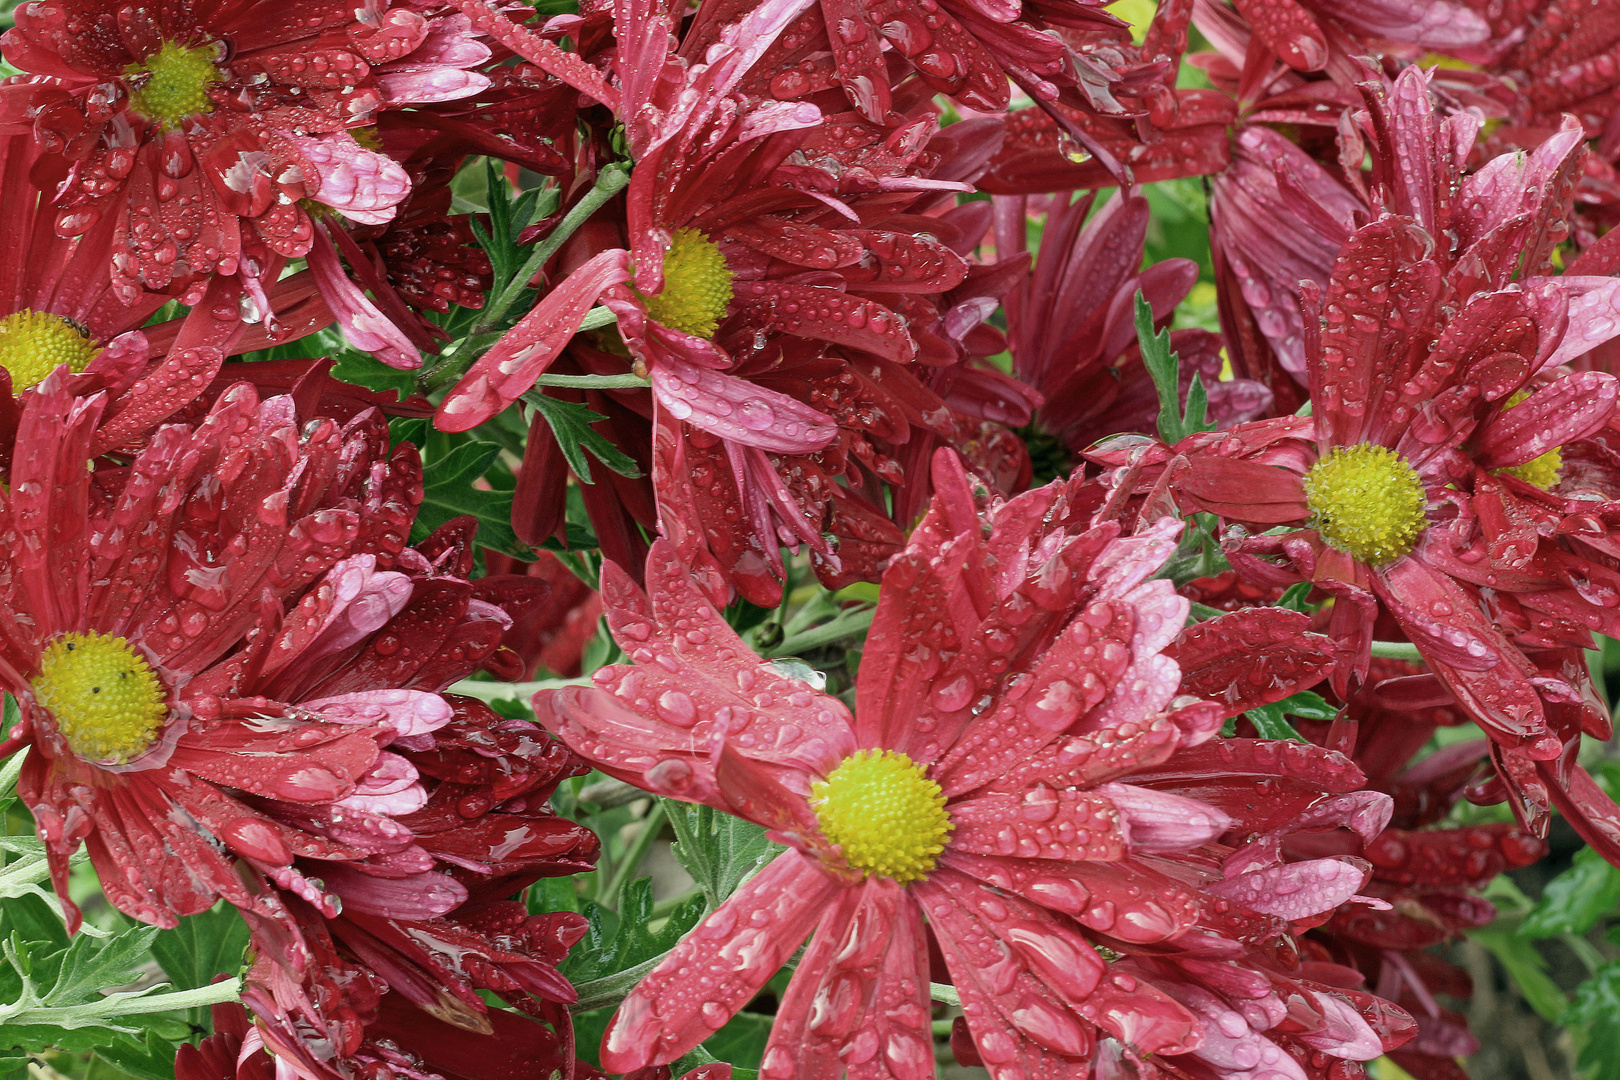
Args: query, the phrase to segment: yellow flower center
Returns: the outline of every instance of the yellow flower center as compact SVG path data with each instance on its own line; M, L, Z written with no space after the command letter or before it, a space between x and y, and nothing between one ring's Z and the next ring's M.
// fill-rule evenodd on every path
M662 325L697 337L711 338L724 316L733 296L733 276L718 246L697 229L678 229L664 258L663 271L664 278L662 291L646 300L648 314Z
M82 372L100 351L95 342L70 321L53 314L25 309L0 319L0 364L9 372L14 393L35 385L64 362L74 372Z
M939 785L905 754L888 750L861 750L848 757L823 781L813 782L811 807L827 840L840 846L845 860L859 871L891 878L902 884L921 879L931 872L953 827Z
M1408 553L1426 527L1426 498L1422 482L1410 464L1394 450L1368 443L1349 447L1335 447L1308 471L1304 481L1309 506L1315 514L1314 524L1327 543L1372 566L1386 563Z
M1504 467L1493 471L1498 475L1510 475L1543 490L1550 490L1559 483L1562 464L1560 447L1556 447L1523 464ZM1514 393L1507 401L1506 408L1511 409L1530 396L1529 391L1521 390Z
M192 116L212 112L213 103L208 94L209 88L224 77L214 62L217 50L210 44L187 46L171 40L163 43L159 50L144 62L127 66L124 74L132 80L131 105L139 113L157 122L165 129L173 129Z
M165 687L144 657L130 646L125 638L93 633L65 633L51 642L43 651L40 674L31 681L37 701L50 715L72 751L83 759L109 764L122 764L144 753L154 742L168 713Z

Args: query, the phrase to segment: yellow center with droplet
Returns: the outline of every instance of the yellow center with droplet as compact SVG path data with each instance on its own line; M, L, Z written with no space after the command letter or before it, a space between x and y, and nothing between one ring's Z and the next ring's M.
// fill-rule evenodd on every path
M1368 443L1332 449L1309 470L1304 482L1308 503L1314 514L1314 525L1327 543L1365 563L1379 566L1408 553L1426 527L1426 494L1418 474L1402 456L1389 448Z
M130 646L125 638L93 633L65 633L51 642L42 653L40 674L31 681L37 702L49 713L72 751L82 759L109 764L122 764L144 753L155 742L168 712L165 688L145 658Z
M1559 483L1562 464L1560 447L1556 447L1527 462L1494 470L1496 475L1510 475L1543 490L1550 490ZM1514 393L1507 401L1505 409L1511 409L1530 396L1529 391L1521 390Z
M905 754L888 750L861 750L848 757L823 781L812 782L811 807L826 839L840 846L848 864L868 874L888 877L902 884L921 879L931 872L953 827L939 785Z
M0 363L9 373L14 393L37 384L59 366L66 363L73 372L82 372L101 350L95 342L70 321L54 314L25 309L0 319Z
M724 316L733 297L733 276L718 246L697 229L676 230L664 258L662 291L646 300L648 314L662 325L701 338L711 338Z
M158 51L143 62L127 66L124 74L134 82L129 101L134 109L167 129L177 128L184 119L213 111L213 103L208 93L209 88L224 77L214 61L216 52L211 44L188 46L172 40L164 42Z

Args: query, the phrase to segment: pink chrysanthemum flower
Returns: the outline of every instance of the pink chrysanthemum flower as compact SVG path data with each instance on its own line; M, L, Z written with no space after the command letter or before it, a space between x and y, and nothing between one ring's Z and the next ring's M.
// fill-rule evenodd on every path
M380 110L478 93L488 80L464 68L488 58L488 50L469 42L472 27L466 16L435 17L393 0L330 0L289 8L272 0L168 5L88 0L73 3L31 2L17 8L17 25L2 39L6 58L26 74L0 86L0 121L11 131L28 131L64 164L65 177L54 199L59 232L80 235L108 215L115 219L112 282L131 300L140 289L184 291L215 273L240 275L262 304L262 288L276 280L274 259L306 255L313 239L312 213L332 211L363 224L387 222L410 189L409 179L396 162L356 141L350 130L371 124Z
M1195 1053L1210 1042L1202 998L1190 1006L1145 977L1110 971L1091 938L1161 950L1200 923L1199 889L1222 877L1217 858L1188 856L1227 831L1232 816L1196 798L1134 784L1135 776L1210 738L1224 710L1179 694L1181 669L1163 652L1183 623L1187 603L1151 574L1171 551L1180 525L1170 519L1128 538L1115 522L1086 527L1102 499L1082 482L1058 482L983 511L952 452L934 456L936 496L929 512L888 571L856 688L856 711L755 659L709 604L666 544L654 545L647 571L650 600L615 566L603 573L608 621L636 664L600 670L596 685L537 694L536 715L597 767L660 794L715 806L769 826L788 849L706 919L626 1000L604 1037L603 1064L616 1072L672 1060L722 1026L814 932L779 1009L762 1076L931 1075L927 942L937 940L956 984L978 1054L998 1077L1083 1072L1103 1044L1133 1056ZM1280 867L1263 843L1208 897L1233 922L1278 923L1244 905L1272 900L1277 911L1311 915L1345 901L1365 877L1352 861Z
M68 859L84 843L111 903L140 920L167 926L222 899L250 908L268 879L316 904L329 904L326 892L293 864L310 859L327 885L368 883L367 861L410 844L410 831L394 819L426 803L416 768L390 746L417 742L452 719L452 707L440 695L386 679L388 647L422 649L450 638L498 642L510 620L498 606L481 601L431 610L381 637L373 634L423 598L423 557L403 547L421 491L420 467L408 443L390 455L386 424L370 411L341 426L327 419L301 425L291 396L263 400L245 383L225 393L199 424L163 426L129 462L92 468L91 448L106 397L73 397L60 370L31 392L22 407L0 520L6 541L0 559L0 674L23 710L0 752L29 751L18 785L50 857L53 881L65 897ZM448 876L424 872L406 876L420 896L465 896ZM352 827L332 837L320 825L347 817Z

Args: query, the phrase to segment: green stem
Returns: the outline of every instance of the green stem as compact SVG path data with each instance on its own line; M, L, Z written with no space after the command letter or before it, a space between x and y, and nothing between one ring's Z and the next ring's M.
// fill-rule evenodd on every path
M626 853L615 868L603 899L617 907L617 901L625 885L642 861L660 831L666 815L662 801L654 800L652 807L642 822L641 827Z
M526 704L533 695L542 690L574 686L588 686L593 684L587 676L573 679L538 680L527 682L511 683L477 680L464 680L453 685L450 689L450 693L473 697L488 703L505 700L517 700Z
M1419 663L1423 662L1423 657L1417 646L1404 642L1389 642L1373 641L1370 648L1370 655L1374 657L1405 660L1409 662Z
M615 164L606 167L599 173L596 183L545 238L534 247L527 262L486 307L474 329L479 332L501 325L507 312L527 288L528 284L568 238L604 204L627 186L630 176L629 168Z
M645 388L651 385L649 381L633 374L613 375L588 375L582 376L543 374L536 379L536 385L579 388L586 389L624 389ZM602 308L592 310L608 310Z
M840 614L838 618L805 631L785 637L778 645L766 652L769 657L795 656L814 648L834 642L858 633L871 625L876 607L867 607L855 612Z

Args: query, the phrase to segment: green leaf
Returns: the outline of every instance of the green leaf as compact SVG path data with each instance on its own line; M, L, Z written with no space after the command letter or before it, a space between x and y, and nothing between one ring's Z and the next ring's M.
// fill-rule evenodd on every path
M1567 933L1583 934L1592 928L1600 917L1613 913L1620 898L1620 871L1611 866L1592 848L1584 848L1575 855L1573 865L1548 882L1541 897L1519 926L1518 932L1524 937L1536 939Z
M1577 988L1575 999L1564 1014L1563 1020L1572 1030L1580 1047L1577 1063L1588 1080L1620 1080L1620 1054L1615 1051L1620 1045L1620 962L1606 964Z
M717 1032L704 1041L702 1047L717 1059L745 1069L757 1069L760 1064L768 1037L774 1021L774 1016L744 1011L738 1013Z
M0 952L6 963L0 963L0 1050L40 1051L51 1047L72 1051L85 1051L140 1037L157 1022L153 1015L236 999L240 985L237 980L206 987L168 992L160 985L136 991L104 992L107 988L126 985L141 977L156 927L137 926L98 938L81 933L64 947L58 937L31 941L26 935L27 924L14 916L15 903L0 907Z
M380 392L394 391L397 401L403 401L416 392L417 371L397 369L383 363L369 354L347 349L341 352L331 371L332 378Z
M1181 410L1179 386L1180 360L1171 352L1169 330L1154 332L1152 308L1139 290L1135 299L1135 324L1141 349L1143 362L1155 384L1160 404L1157 426L1160 436L1165 442L1173 444L1190 434L1211 430L1213 426L1206 422L1207 395L1199 378L1195 376L1189 388L1186 411Z
M670 852L691 875L712 908L716 908L737 889L741 882L778 854L783 848L767 839L762 826L708 807L664 799L670 825L678 838Z
M1322 721L1332 720L1340 711L1320 696L1310 691L1302 691L1273 703L1248 710L1245 714L1254 726L1260 737L1268 739L1288 739L1306 743L1285 717L1291 715L1309 720Z
M124 1072L141 1080L175 1080L175 1057L178 1047L176 1043L163 1038L148 1030L142 1042L120 1041L97 1047L95 1055Z
M705 908L704 898L696 893L681 903L661 922L654 919L651 878L641 878L624 886L617 913L588 900L582 906L589 925L584 939L573 948L561 969L580 993L574 1011L584 1011L621 1000L635 984L702 919Z
M470 514L478 519L477 541L480 545L521 558L534 558L533 553L518 540L511 524L512 492L476 489L473 482L485 476L500 453L500 447L490 443L466 441L424 466L424 493L412 535L415 542L454 517Z
M209 911L183 918L176 928L161 931L152 942L151 951L176 988L187 989L209 985L217 974L236 975L243 966L243 955L249 941L249 932L245 922L233 906L222 902Z
M1564 994L1546 972L1546 961L1532 943L1503 925L1494 925L1467 932L1467 936L1485 947L1504 967L1524 998L1539 1015L1553 1024L1561 1023L1568 1003Z
M632 478L641 476L637 463L589 425L606 418L580 403L565 401L532 390L522 394L522 400L533 406L548 423L569 466L582 482L593 483L586 451L607 467L620 475Z

